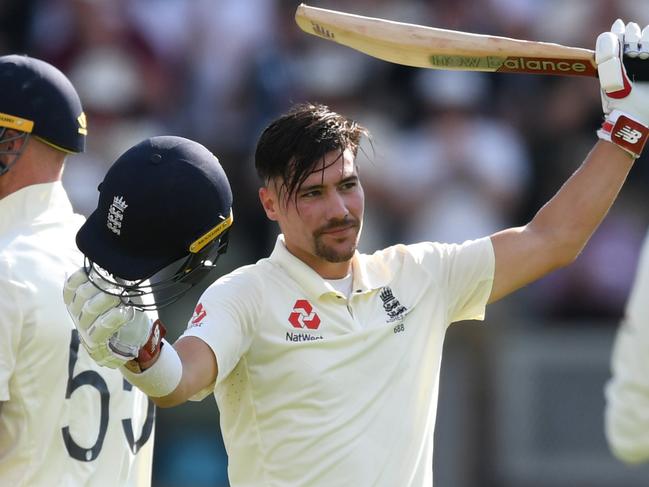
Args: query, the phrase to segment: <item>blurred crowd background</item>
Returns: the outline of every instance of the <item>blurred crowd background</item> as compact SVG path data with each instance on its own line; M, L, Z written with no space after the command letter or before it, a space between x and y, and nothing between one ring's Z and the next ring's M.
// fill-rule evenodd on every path
M266 219L258 202L253 157L257 137L266 124L295 102L320 101L366 125L375 136L358 157L367 197L367 216L361 247L366 252L395 243L425 240L459 242L527 221L577 167L595 141L602 116L597 82L590 78L448 72L408 68L386 63L302 33L292 20L298 1L278 0L1 0L0 5L0 54L23 52L52 62L70 77L82 97L89 123L88 152L69 159L63 180L77 211L88 216L97 203L97 186L113 160L134 143L152 135L173 134L195 139L210 148L220 159L233 186L235 223L229 249L212 278L268 255L278 230ZM477 487L649 486L648 469L625 467L612 458L604 444L602 416L611 342L633 279L638 253L649 219L647 204L648 159L639 159L618 201L577 262L489 308L486 323L450 327L443 363L435 458L435 487ZM617 18L649 24L649 11L645 0L313 0L310 5L437 27L593 48L595 38ZM212 398L157 413L155 487L227 486L226 459L220 437L216 404ZM181 333L202 288L162 313L173 339Z

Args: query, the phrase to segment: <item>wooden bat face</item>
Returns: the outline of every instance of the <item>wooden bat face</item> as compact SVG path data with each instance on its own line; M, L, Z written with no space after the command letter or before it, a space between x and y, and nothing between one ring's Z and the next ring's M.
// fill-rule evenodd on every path
M390 62L414 67L451 70L562 75L597 76L597 70L592 50L544 42L530 41L456 31L397 22L313 7L302 4L296 10L295 19L300 28L307 33L344 45L374 57ZM637 80L649 80L649 73L645 63L625 58L625 64L630 75Z

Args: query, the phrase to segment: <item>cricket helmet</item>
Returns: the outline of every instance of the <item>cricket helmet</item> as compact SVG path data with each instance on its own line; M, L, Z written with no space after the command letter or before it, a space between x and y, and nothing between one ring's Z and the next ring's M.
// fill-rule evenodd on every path
M209 272L218 258L227 248L229 230L233 222L231 188L227 177L217 158L201 144L181 137L171 136L157 136L145 140L124 152L109 169L99 188L98 206L77 233L76 244L86 257L86 271L90 279L103 290L120 296L124 303L147 309L154 309L170 304L179 298ZM155 302L147 304L139 297L150 294Z
M59 70L47 62L24 55L0 55L0 142L10 141L5 137L7 129L13 129L21 133L17 138L27 138L32 135L48 145L67 153L79 153L84 151L87 132L86 119L79 96L69 79ZM8 166L0 165L0 175L8 170ZM12 153L19 157L20 153Z

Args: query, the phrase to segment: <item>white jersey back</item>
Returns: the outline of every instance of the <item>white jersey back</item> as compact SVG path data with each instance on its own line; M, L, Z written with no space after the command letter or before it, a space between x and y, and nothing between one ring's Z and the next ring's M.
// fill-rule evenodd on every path
M144 394L126 382L119 371L98 366L87 354L69 317L62 299L62 286L65 278L82 265L82 257L75 245L75 235L84 219L74 214L61 183L31 185L0 200L0 484L15 487L119 486L140 487L150 486L155 409Z

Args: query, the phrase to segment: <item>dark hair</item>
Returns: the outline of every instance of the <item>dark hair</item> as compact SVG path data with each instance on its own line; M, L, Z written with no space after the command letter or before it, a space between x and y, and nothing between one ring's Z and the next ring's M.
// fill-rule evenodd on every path
M264 130L257 144L255 155L255 164L258 175L264 183L276 178L281 181L280 191L286 190L288 198L292 195L315 169L316 165L324 160L324 156L331 151L339 150L341 154L348 148L356 156L362 135L369 137L369 131L354 121L340 115L321 104L306 103L295 105L291 110L274 121Z

